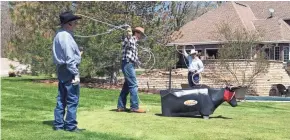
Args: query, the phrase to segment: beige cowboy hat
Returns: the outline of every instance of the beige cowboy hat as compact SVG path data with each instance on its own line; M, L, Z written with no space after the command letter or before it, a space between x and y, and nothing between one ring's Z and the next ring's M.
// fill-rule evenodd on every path
M145 33L145 29L141 27L137 27L133 29L132 32L135 33L133 32L138 32L142 34L143 37L146 37Z

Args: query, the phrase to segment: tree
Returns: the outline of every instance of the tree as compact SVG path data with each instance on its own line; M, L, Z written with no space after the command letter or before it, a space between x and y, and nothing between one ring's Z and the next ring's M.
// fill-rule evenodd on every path
M6 52L7 56L11 59L15 58L22 63L29 64L31 65L32 74L37 75L42 73L51 74L55 73L55 68L52 62L51 52L52 40L54 33L57 29L57 25L59 24L59 20L57 15L67 6L68 7L70 3L64 2L57 2L59 3L51 2L11 2L11 6L10 11L11 17L15 31L10 43L10 45Z
M172 41L180 36L176 35L177 31L185 24L190 21L200 16L208 11L214 7L214 3L210 2L205 2L189 1L183 2L185 1L173 1L169 2L159 2L161 3L157 9L157 11L154 20L155 31L152 32L151 36L153 40L157 40L155 42L156 46L155 46L153 51L161 57L157 57L157 62L163 62L156 64L156 68L167 68L175 65L178 59L176 53L175 49L169 47L165 47L165 45Z
M86 76L90 77L96 75L100 75L109 76L111 83L116 83L117 79L116 78L117 75L121 66L120 61L122 57L121 48L121 38L124 34L124 31L120 30L116 30L109 34L96 37L97 38L77 39L85 47L84 60L85 62L81 68L84 72L82 73L88 73ZM87 2L80 2L77 8L78 8L76 12L88 15L102 21L104 21L114 25L119 25L128 24L132 26L132 27L141 26L146 29L146 33L150 34L153 15L156 2L92 2L89 6ZM108 25L104 24L96 23L91 21L85 20L81 20L80 26L85 27L80 30L76 33L83 34L91 34L100 33L104 32L109 29ZM83 11L83 9L89 9L89 14L88 11ZM89 71L85 70L90 67ZM143 56L138 56L142 59Z
M16 32L11 41L12 46L8 49L7 53L10 59L15 58L23 63L31 64L33 73L35 75L43 73L46 74L51 74L55 72L55 67L52 62L51 52L52 40L56 31L59 29L59 21L58 16L61 12L70 10L72 2L12 2L11 15L14 24L17 28ZM80 46L84 48L85 52L83 58L83 62L81 65L81 76L90 77L97 75L104 75L112 73L111 70L119 71L118 66L120 65L119 61L121 56L121 47L120 43L123 32L119 30L116 30L109 34L92 38L77 38L76 40ZM111 24L118 25L126 23L135 26L147 23L141 20L150 20L150 10L143 10L150 7L154 7L154 2L146 2L136 3L132 2L130 5L134 5L138 8L129 12L132 17L126 17L128 9L123 4L123 2L78 2L76 12L93 17L99 20L111 23ZM85 19L80 21L79 27L76 31L76 34L86 35L104 32L111 28L106 25L98 23ZM139 12L140 16L135 16L133 15Z
M11 18L16 29L6 53L11 59L15 58L21 62L26 64L30 64L34 75L42 74L46 74L50 75L55 73L55 67L52 61L52 40L56 32L59 28L59 19L58 15L63 11L72 10L76 13L82 14L107 23L117 26L127 24L131 25L132 27L141 26L145 28L145 32L148 36L146 42L140 42L140 46L146 47L146 49L150 49L156 56L156 63L154 68L165 68L175 63L174 55L175 51L164 46L168 43L168 36L175 30L182 26L190 19L188 14L192 11L192 7L193 2L153 2L149 1L141 2L130 1L114 2L105 2L99 1L85 2L79 1L77 2L11 2ZM110 77L111 83L116 83L116 77L120 68L120 61L122 56L121 51L121 38L124 34L123 30L116 29L110 33L90 38L76 38L77 44L84 49L80 69L82 77L106 76ZM84 18L79 21L78 27L75 32L76 35L92 35L106 32L114 27ZM139 57L143 62L147 62L149 54L139 48ZM153 58L148 64L141 67L145 68L150 68L153 62ZM196 11L205 11L200 7L205 7L202 3ZM73 3L77 5L72 6ZM173 12L177 10L179 12Z
M265 54L263 50L258 43L260 39L261 35L255 32L246 31L245 29L239 29L234 27L227 23L223 23L217 26L217 31L219 40L225 42L219 47L217 65L216 63L216 68L211 69L212 73L211 77L213 81L219 82L223 82L226 84L234 84L250 88L254 83L255 79L261 74L267 72L269 65L269 63L265 56Z
M7 2L3 1L2 3L1 1L1 26L6 28L1 28L1 56L4 57L5 57L5 52L4 54L5 48L7 48L8 47L10 38L11 37L12 29L11 25L12 25L10 16L9 15L9 2Z

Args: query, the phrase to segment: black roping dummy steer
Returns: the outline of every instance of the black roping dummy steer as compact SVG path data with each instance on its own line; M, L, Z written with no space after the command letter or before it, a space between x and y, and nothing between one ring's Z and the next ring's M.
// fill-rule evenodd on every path
M240 87L236 87L214 88L210 88L207 86L205 87L197 87L193 89L182 89L162 90L160 91L162 107L162 115L165 116L177 117L184 116L196 116L200 115L201 116L205 119L209 119L209 115L213 114L216 108L220 105L225 101L229 103L232 107L236 107L237 106L237 102L235 97L235 93L234 91Z

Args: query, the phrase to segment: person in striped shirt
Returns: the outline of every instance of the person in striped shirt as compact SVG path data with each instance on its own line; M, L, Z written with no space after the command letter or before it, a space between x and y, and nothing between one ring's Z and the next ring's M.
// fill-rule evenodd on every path
M135 67L140 64L138 57L138 53L137 42L145 37L144 30L144 28L140 27L136 27L135 29L131 30L130 26L127 30L127 36L123 39L122 46L122 71L124 75L124 82L123 87L120 93L118 100L117 108L117 112L130 111L126 107L126 103L128 94L130 93L130 109L131 112L140 113L145 113L146 111L140 108L139 109L138 94L138 86L136 76Z

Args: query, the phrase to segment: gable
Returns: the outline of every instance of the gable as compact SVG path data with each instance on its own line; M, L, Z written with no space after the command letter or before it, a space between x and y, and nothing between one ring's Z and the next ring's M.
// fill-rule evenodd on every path
M221 38L217 31L217 26L224 22L230 25L232 29L244 29L247 31L254 31L259 33L262 41L276 41L290 42L290 1L248 1L244 2L238 1L240 2L227 2L223 4L218 8L210 11L206 13L198 18L185 24L178 32L175 32L175 37L173 41L168 45L189 45L212 44L219 44L226 40ZM269 11L270 8L275 10L271 17L271 15Z
M217 26L224 22L229 24L234 28L244 28L244 26L237 13L232 3L233 2L227 2L218 8L213 10L206 13L200 17L194 20L189 22L182 27L179 31L180 31L181 37L172 42L171 44L186 44L191 45L195 43L193 42L206 42L217 41L221 41L221 38L217 37L219 36L217 32Z

